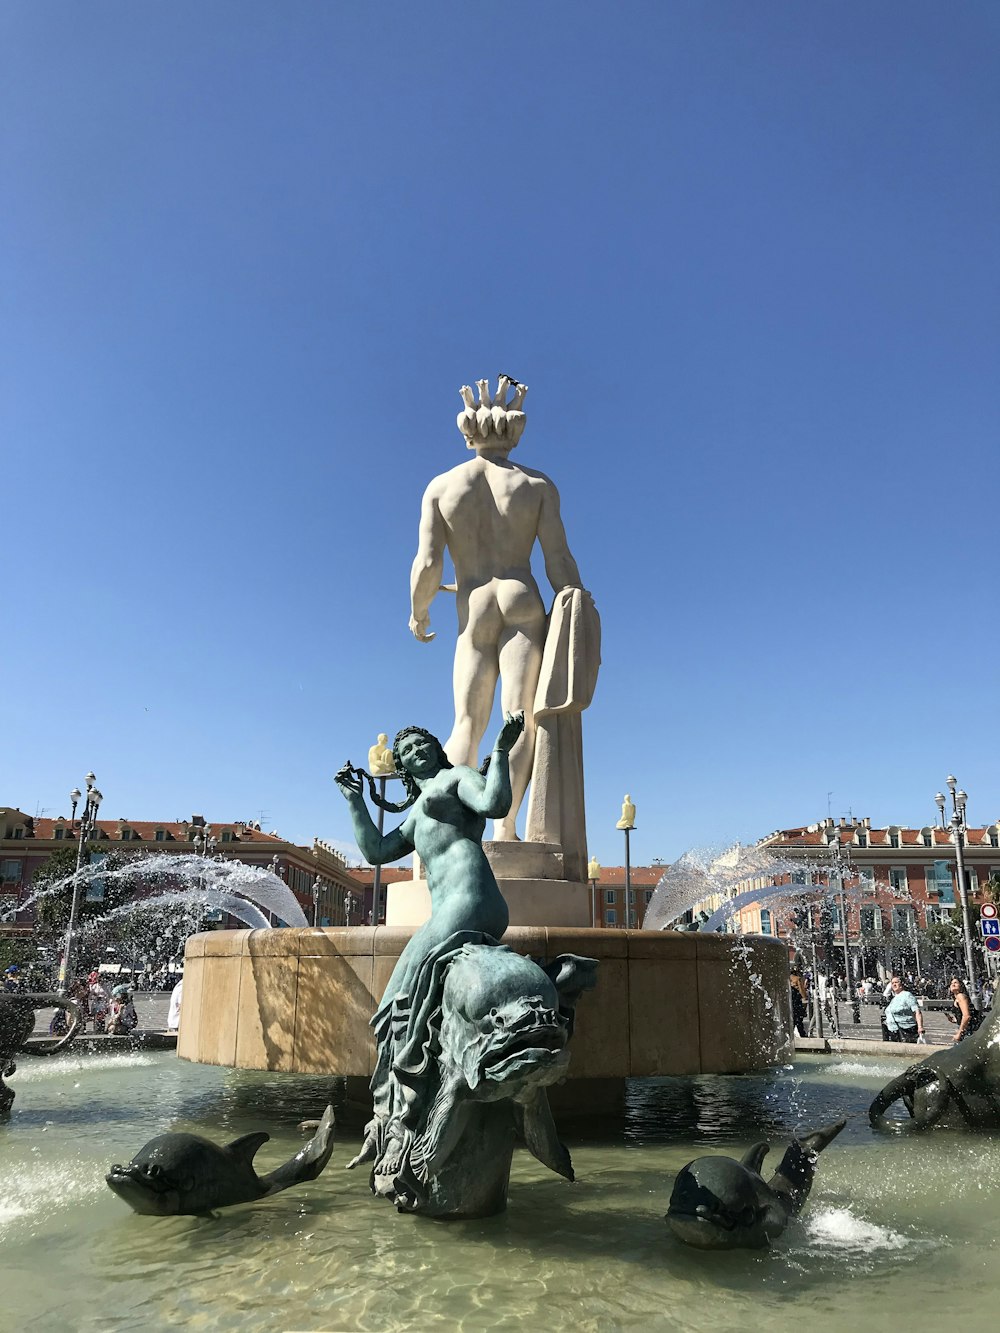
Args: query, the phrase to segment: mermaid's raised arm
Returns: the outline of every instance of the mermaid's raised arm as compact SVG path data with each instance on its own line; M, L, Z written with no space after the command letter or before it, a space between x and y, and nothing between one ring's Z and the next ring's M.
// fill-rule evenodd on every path
M381 865L399 859L413 851L413 845L399 828L381 836L369 813L362 792L362 782L356 771L348 762L335 776L336 784L347 801L358 846L365 860L372 865Z

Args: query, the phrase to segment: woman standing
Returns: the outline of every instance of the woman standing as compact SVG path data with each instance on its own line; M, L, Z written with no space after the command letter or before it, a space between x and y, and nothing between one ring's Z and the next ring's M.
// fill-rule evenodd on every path
M953 1039L953 1043L959 1043L979 1028L982 1019L973 1007L970 995L964 982L958 976L953 976L949 984L949 994L953 1003L951 1010L947 1010L945 1015L949 1022L958 1025L958 1030Z
M916 998L906 987L900 975L893 975L890 982L891 995L884 1014L884 1021L891 1042L904 1042L924 1039L923 1016Z

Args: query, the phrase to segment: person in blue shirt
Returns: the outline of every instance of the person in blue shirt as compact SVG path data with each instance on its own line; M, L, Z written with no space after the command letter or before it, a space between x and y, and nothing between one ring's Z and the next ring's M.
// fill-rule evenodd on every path
M924 1037L923 1016L916 998L906 987L901 977L893 975L890 982L891 995L884 1014L884 1022L891 1041L898 1042L916 1041Z

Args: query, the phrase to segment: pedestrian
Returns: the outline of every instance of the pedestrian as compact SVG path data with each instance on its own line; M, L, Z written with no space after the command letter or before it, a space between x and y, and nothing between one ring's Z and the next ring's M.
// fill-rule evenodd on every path
M98 1033L105 1033L108 1008L108 994L101 982L99 974L96 970L90 973L88 977L88 993L90 1014L93 1020L93 1032Z
M110 1001L108 1030L111 1035L129 1035L138 1026L138 1018L131 991L127 985L122 984L113 988Z
M19 993L25 989L24 980L19 967L15 964L11 964L6 968L2 985L4 993Z
M798 968L794 967L790 969L790 987L793 1027L797 1035L804 1037L807 1036L806 1026L808 993L805 981Z
M889 1041L895 1042L924 1041L924 1024L919 1002L898 974L894 974L890 980L891 997L885 1010L883 1020Z
M167 1024L168 1031L175 1032L179 1030L182 1000L183 976L172 991L170 999Z
M953 976L949 984L949 995L953 1003L951 1009L944 1012L949 1022L958 1025L958 1030L952 1040L956 1045L978 1029L982 1021L981 1015L974 1009L967 987L959 977Z

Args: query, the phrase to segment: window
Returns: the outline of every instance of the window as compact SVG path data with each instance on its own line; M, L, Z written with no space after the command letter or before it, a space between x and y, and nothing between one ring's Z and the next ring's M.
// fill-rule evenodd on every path
M989 842L992 847L996 847L1000 846L1000 832L996 826L993 826L989 831Z
M943 924L950 923L950 909L937 905L928 905L925 909L925 919L928 926L936 924Z
M891 891L898 896L906 896L908 892L907 883L907 873L905 867L890 867L888 880Z
M605 925L609 926L613 926L617 924L617 914L615 909L606 909L604 915Z
M0 861L0 879L4 884L19 883L22 877L22 860L10 860Z
M95 875L87 880L85 889L84 901L94 903L103 903L105 899L105 880L100 876ZM108 854L101 852L92 852L89 856L89 863L95 870L104 865Z
M632 889L628 889L628 902L630 906L635 904L635 891Z
M929 829L924 829L922 832L922 842L925 847L931 847L933 844L933 835Z
M806 872L800 869L795 869L791 875L791 883L799 885L803 885L807 883Z
M223 830L221 837L221 842L226 843L233 841L233 832L230 830Z
M890 834L890 847L898 849L900 845L900 837L898 831L892 831Z
M65 840L66 831L65 828L60 826L55 829L54 838L57 840Z
M166 840L166 834L165 830L161 829L157 829L155 832L155 842L162 842Z
M867 831L858 831L857 840L858 846L866 848L869 844L868 835Z
M910 907L901 907L897 906L892 908L892 932L902 936L909 936L915 923L914 909Z
M606 905L614 906L616 902L616 891L612 889L605 889L605 901Z
M881 910L875 906L862 906L860 910L860 927L863 934L881 934Z
M773 935L772 919L771 912L765 908L760 911L760 924L761 934L766 935Z
M128 841L132 840L132 829L125 827L123 827L120 832L120 839L123 841Z
M940 902L954 904L954 895L949 861L938 860L925 868L925 874L928 893L937 895Z
M651 901L654 891L648 889L644 891L644 900L647 908Z

